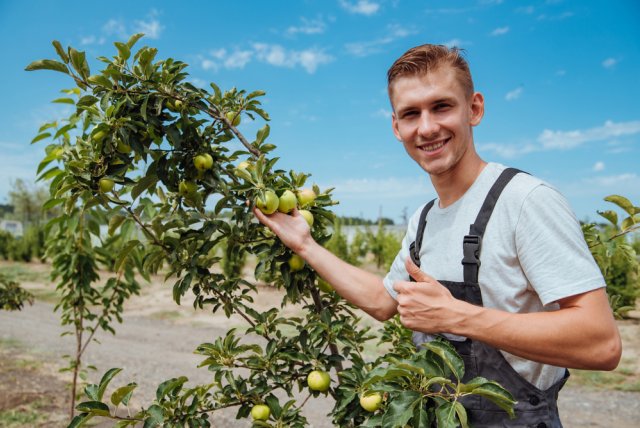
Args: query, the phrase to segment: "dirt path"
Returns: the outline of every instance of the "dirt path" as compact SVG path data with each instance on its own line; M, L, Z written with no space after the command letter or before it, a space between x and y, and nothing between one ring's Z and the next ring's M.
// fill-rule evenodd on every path
M202 359L192 352L198 345L225 334L230 327L240 325L239 321L205 312L194 313L188 306L177 307L171 300L169 286L150 288L127 305L123 324L115 326L118 335L114 336L101 332L98 337L100 343L90 344L84 361L95 366L98 370L89 374L89 380L94 383L108 368L117 367L124 369L112 383L119 386L135 380L139 385L134 395L132 408L150 404L158 384L172 377L184 375L190 379L189 385L211 382L211 378L206 369L196 368ZM62 355L72 353L74 345L72 336L60 336L63 330L51 303L38 301L19 312L0 311L0 411L28 402L36 396L52 397L43 405L49 415L48 421L16 426L64 427L67 403L65 384L71 378L68 373L56 373L64 363ZM559 403L565 427L636 427L640 420L640 393L609 390L600 390L579 386L573 378L562 392ZM331 427L329 413L333 405L329 399L316 399L305 406L305 413L314 428ZM620 325L625 340L634 343L625 359L637 360L640 325L636 322L625 322ZM215 427L250 427L248 420L235 421L235 409L215 416L212 421ZM276 291L263 290L260 299L267 305L273 305L281 298ZM98 426L111 426L105 423Z

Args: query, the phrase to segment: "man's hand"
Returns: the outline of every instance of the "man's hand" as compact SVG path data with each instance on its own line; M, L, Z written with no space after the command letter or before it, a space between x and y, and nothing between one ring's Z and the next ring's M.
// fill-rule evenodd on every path
M290 215L276 212L268 216L263 213L258 209L254 208L254 213L260 222L272 230L285 245L295 252L299 254L303 251L304 246L312 240L308 224L304 218L295 208Z
M454 333L452 329L456 322L455 308L463 302L453 297L448 289L413 263L409 257L404 263L408 273L417 282L401 281L394 284L394 289L398 292L397 303L397 308L402 324L411 330L429 333Z

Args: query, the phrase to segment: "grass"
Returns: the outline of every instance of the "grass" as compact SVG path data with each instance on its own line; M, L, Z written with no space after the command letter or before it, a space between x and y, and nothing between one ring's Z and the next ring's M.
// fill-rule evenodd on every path
M42 411L38 410L40 403L36 401L27 405L23 405L16 408L0 411L0 426L8 428L19 427L33 426L40 422L46 421L46 417Z
M599 371L571 370L571 374L570 383L597 389L602 389L617 390L633 392L640 392L640 374L637 360L630 358L624 358L616 370L612 371Z
M31 282L43 282L47 283L50 280L48 271L36 271L29 268L29 264L25 263L16 263L18 262L8 265L0 266L0 273L18 282L28 281Z

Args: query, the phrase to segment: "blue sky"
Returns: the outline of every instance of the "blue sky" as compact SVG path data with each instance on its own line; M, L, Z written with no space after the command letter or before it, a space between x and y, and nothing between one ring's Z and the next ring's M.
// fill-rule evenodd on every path
M2 58L0 121L0 203L6 203L11 182L18 178L33 180L46 143L30 144L40 124L69 114L64 105L49 103L73 83L62 74L47 71L25 72L24 67L36 59L55 58L52 39L87 52L87 58L115 55L114 41L124 41L135 32L147 33L137 44L158 47L158 58L172 57L188 62L192 82L206 87L211 80L223 88L265 89L264 107L272 117L270 141L278 146L279 167L312 173L311 181L323 187L335 187L336 214L374 218L380 213L399 222L404 209L410 213L435 194L427 175L414 164L391 132L389 103L386 94L386 71L393 61L410 47L427 42L464 47L474 77L476 89L485 95L486 107L484 120L475 130L475 143L482 158L521 168L550 182L566 195L579 219L597 219L596 211L613 207L602 200L607 194L623 194L640 205L640 1L501 0L435 1L383 0L222 1L34 1L0 0L0 42ZM252 136L261 124L245 120L240 129Z

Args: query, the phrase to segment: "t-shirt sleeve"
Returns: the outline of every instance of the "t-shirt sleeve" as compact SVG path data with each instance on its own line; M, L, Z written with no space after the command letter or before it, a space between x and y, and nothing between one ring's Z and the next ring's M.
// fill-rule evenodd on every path
M386 289L392 297L392 298L397 299L397 293L394 289L393 286L396 281L409 281L409 276L405 267L405 261L408 256L409 258L409 248L411 243L415 240L417 231L417 225L423 207L421 207L410 218L406 233L402 241L400 250L393 262L388 273L383 279L383 283Z
M589 250L579 224L566 199L554 188L542 184L535 187L524 200L516 228L516 245L520 262L528 281L539 296L543 304L547 305L560 299L604 287L605 282L601 272Z

